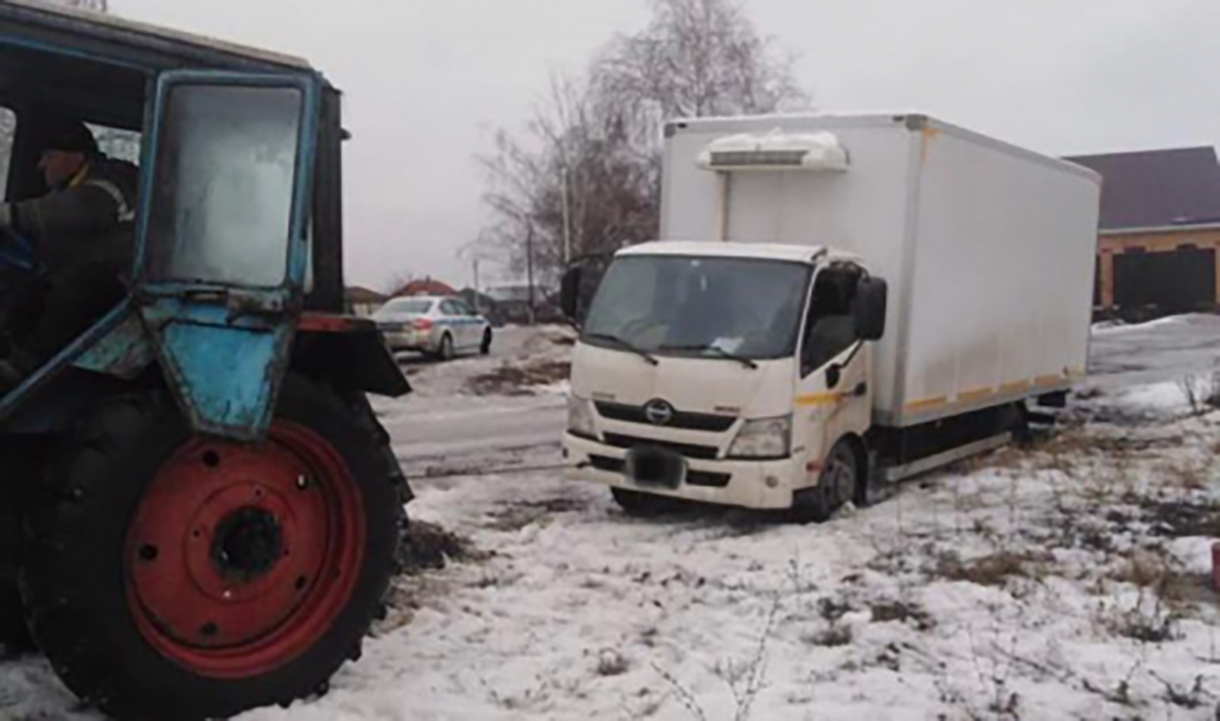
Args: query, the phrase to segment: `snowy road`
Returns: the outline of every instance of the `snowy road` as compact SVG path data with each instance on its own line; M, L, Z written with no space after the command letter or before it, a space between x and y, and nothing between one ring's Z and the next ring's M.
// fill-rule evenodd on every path
M1220 318L1196 317L1098 331L1093 343L1093 393L1056 438L1030 451L1004 450L970 465L905 485L895 497L819 526L787 526L766 515L718 511L638 522L620 515L601 488L564 483L555 472L419 479L411 514L457 532L491 555L399 582L394 609L359 663L344 667L326 697L246 714L241 721L429 721L475 719L689 719L693 721L843 719L1214 719L1220 696L1219 612L1205 581L1210 536L1220 534L1220 476L1210 462L1220 443L1220 414L1190 416L1176 382L1188 373L1209 371L1220 348ZM564 410L559 387L524 396L462 395L470 378L505 363L562 355L564 346L522 331L496 357L420 367L411 378L420 392L409 398L376 404L410 473L468 467L499 468L552 462ZM38 658L0 664L0 718L98 719L77 707Z

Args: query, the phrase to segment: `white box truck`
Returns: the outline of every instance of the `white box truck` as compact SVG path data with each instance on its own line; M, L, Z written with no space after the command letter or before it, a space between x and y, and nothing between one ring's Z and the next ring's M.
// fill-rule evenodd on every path
M1100 189L1095 172L920 115L707 118L672 122L665 127L661 240L617 252L584 316L572 366L569 426L563 443L571 478L609 484L621 506L637 513L662 508L673 497L758 508L795 508L800 514L822 519L846 502L865 503L877 483L902 479L1004 444L1025 424L1028 405L1061 405L1086 366ZM575 314L581 269L564 275L564 310Z

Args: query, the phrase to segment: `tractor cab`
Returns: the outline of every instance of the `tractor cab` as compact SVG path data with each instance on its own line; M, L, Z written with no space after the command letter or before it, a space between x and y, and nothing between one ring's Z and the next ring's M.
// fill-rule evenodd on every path
M119 718L206 718L311 694L358 649L392 575L410 493L365 394L401 395L410 389L372 323L343 316L340 94L304 60L27 0L0 3L0 189L7 208L68 192L88 174L48 187L46 128L68 121L86 125L103 160L136 164L133 191L116 195L114 220L127 261L113 271L116 293L87 295L74 310L83 322L4 390L0 402L0 644L26 643L44 653L71 690ZM50 262L81 262L31 230L27 212L0 232L0 303L8 344L20 348L23 333L80 284L45 282Z

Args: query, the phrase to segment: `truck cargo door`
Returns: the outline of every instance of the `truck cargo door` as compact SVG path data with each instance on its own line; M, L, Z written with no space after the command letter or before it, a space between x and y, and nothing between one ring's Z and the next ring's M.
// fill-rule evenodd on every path
M296 323L308 261L308 212L321 81L310 75L274 75L183 71L163 74L158 80L150 137L143 155L152 172L145 172L137 237L137 299L144 322L154 342L156 355L179 404L196 430L243 440L259 439L268 427Z

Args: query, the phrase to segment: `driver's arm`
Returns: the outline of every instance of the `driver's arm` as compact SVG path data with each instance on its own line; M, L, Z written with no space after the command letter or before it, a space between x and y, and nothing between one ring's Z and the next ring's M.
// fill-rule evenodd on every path
M0 203L0 227L13 229L38 241L60 236L101 232L117 226L120 219L120 204L112 194L95 184L85 183L77 187L50 194L40 198L14 203Z

